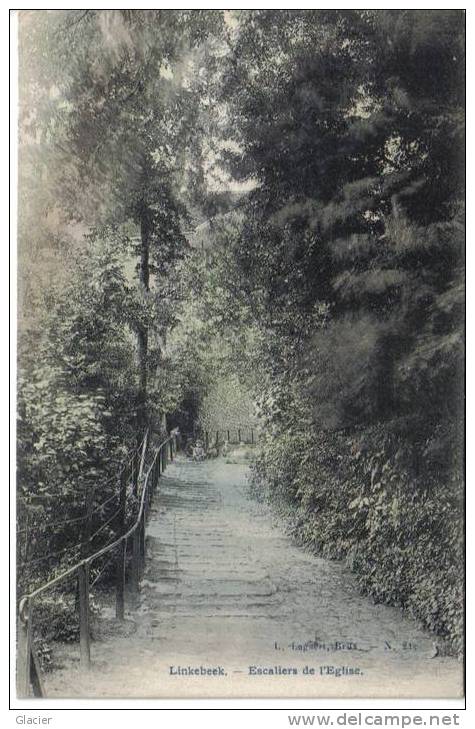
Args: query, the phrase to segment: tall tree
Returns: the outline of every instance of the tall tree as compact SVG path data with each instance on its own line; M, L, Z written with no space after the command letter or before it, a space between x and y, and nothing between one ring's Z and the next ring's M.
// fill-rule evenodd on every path
M317 419L324 409L334 412L330 420L344 424L412 411L421 403L435 411L457 400L457 386L450 373L460 372L460 274L462 247L462 185L460 161L463 150L463 14L456 11L260 11L241 13L227 83L237 152L228 151L230 170L243 179L255 179L259 184L250 197L243 234L236 250L236 262L248 289L251 284L262 322L285 347L274 353L287 371L290 354L296 363L293 377L311 369L305 390L312 392ZM332 391L322 380L321 355L341 371ZM353 330L360 329L352 359L337 342ZM322 305L331 307L336 336L314 331L330 325Z
M187 57L219 23L222 14L180 11L80 11L74 14L59 11L40 18L41 31L36 27L37 17L26 17L24 32L32 24L38 36L38 54L54 37L56 45L48 53L49 64L46 78L40 83L44 95L53 97L40 121L35 117L34 125L42 126L41 133L46 140L52 136L59 170L54 181L59 196L58 207L67 206L69 216L89 226L133 222L137 228L139 243L137 247L139 296L142 303L135 326L137 332L140 405L139 422L142 429L146 419L147 382L149 374L149 329L154 296L159 295L160 282L169 275L176 260L182 256L185 242L181 229L185 216L184 206L178 200L177 191L187 171L185 150L193 138L192 128L196 110L195 99L186 78ZM29 65L28 83L33 87L37 78ZM154 278L155 294L150 293L151 274ZM158 334L163 337L165 327L158 323Z

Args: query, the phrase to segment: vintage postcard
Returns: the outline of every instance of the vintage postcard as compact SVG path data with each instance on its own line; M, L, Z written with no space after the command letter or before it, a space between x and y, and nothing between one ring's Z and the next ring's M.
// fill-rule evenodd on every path
M23 698L461 698L464 693L465 14L463 10L352 9L142 10L19 10L18 15L18 267L16 560L17 696Z

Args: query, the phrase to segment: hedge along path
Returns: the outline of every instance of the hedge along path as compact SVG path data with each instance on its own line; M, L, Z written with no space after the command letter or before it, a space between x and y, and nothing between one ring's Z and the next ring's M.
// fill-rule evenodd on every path
M24 559L21 561L21 547L19 550L20 564L16 567L21 569L45 562L70 552L79 552L73 557L77 562L81 556L81 549L86 546L90 547L93 540L120 512L121 505L110 518L84 540L78 542L33 559L27 559L28 549L31 537L35 537L39 534L54 533L55 529L72 524L82 524L92 519L93 515L102 512L107 505L111 503L119 497L119 503L122 491L122 487L119 492L115 492L109 497L81 516L41 523L41 524L30 523L30 512L26 509L26 527L16 531L17 539L24 534ZM114 483L122 483L122 479L129 477L133 484L135 479L136 462L143 450L146 433L137 448L133 450L128 459L116 475L100 483L101 488ZM95 485L92 491L91 499L93 499L99 485Z
M451 657L435 655L433 638L397 608L376 604L358 592L354 576L340 563L322 559L295 546L265 504L250 498L247 481L248 466L221 458L197 462L178 456L161 480L159 497L153 501L147 528L147 562L141 581L138 608L128 614L122 634L107 635L95 643L92 669L86 674L70 660L71 648L62 647L61 668L47 675L48 694L55 697L137 698L264 697L448 697L462 694L463 665ZM227 459L242 460L242 447Z
M138 514L135 521L129 529L113 541L82 560L20 599L18 621L17 672L17 693L19 697L37 696L44 697L45 691L43 678L33 639L33 633L35 622L35 604L40 596L77 578L78 591L81 665L87 671L90 667L90 643L91 639L90 624L90 566L104 555L111 555L108 561L114 558L114 552L117 552L116 587L116 618L122 621L124 617L124 604L128 539L132 539L132 554L131 587L133 592L138 593L140 576L145 563L145 529L154 493L157 488L159 478L175 455L178 446L176 434L172 434L154 450L150 465L146 469L145 464L148 445L148 430L143 438L140 465L134 481L134 490L139 502ZM124 524L127 475L124 470L121 481L120 508L115 516L122 512L122 524ZM94 584L104 570L105 565L92 583ZM135 475L136 468L132 467L132 474Z

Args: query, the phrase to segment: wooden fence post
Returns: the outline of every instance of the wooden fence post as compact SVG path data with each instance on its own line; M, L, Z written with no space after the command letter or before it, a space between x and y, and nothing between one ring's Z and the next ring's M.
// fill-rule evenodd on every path
M144 564L145 556L145 512L143 512L142 515L139 526L140 544L140 550L141 560Z
M240 444L241 440L241 431L242 430L238 429L238 441Z
M28 507L25 507L26 513L25 536L25 543L24 554L22 560L22 561L27 562L28 560L29 538L29 529L30 513ZM21 554L21 550L20 548L20 552Z
M254 435L252 427L251 430L251 443L254 444Z
M218 445L219 441L219 431L216 431L216 445Z
M209 446L209 434L207 430L205 432L205 440L206 450L208 450Z
M125 579L126 559L127 541L125 538L119 546L119 553L117 561L116 584L116 618L119 620L124 620L125 610L125 601L124 597L125 593Z
M230 432L231 431L227 430L227 440L229 444L230 441Z
M139 527L135 529L132 535L132 553L131 576L131 589L133 593L137 593L139 589L140 569L140 542ZM139 483L140 469L138 468L136 463L134 463L133 482L133 492L136 499L137 505L139 501Z
M132 457L131 472L130 474L134 492L135 494L136 485L136 481L137 465L136 461L137 457L136 454Z
M18 619L18 635L17 658L17 693L19 698L28 698L31 694L31 687L33 690L33 696L43 698L45 694L42 681L40 665L33 644L33 604L31 601L28 606L28 615L25 623L19 616Z
M116 617L119 621L124 619L124 606L126 557L127 539L120 543L116 566ZM127 493L128 473L126 467L121 475L120 485L119 510L117 532L117 537L124 533L126 520L126 503Z
M92 531L93 508L95 492L95 488L88 488L86 495L85 506L85 520L82 538L81 556L84 558L88 556L90 548L91 535Z
M150 482L148 489L149 493L148 494L148 509L150 510L151 505L155 489L156 475L156 461L154 461L150 474L149 478Z
M132 591L136 593L139 591L140 569L140 524L135 530L133 534L132 541L132 573L131 575Z
M17 658L17 689L19 698L27 698L30 694L30 684L32 633L33 606L30 600L28 604L28 615L25 622L18 616L18 635Z
M43 698L45 695L41 674L41 670L40 665L34 646L33 645L31 649L30 670L30 679L33 690L34 696Z
M89 565L83 562L79 567L78 573L80 626L80 647L81 665L85 668L90 668L90 636L89 613Z

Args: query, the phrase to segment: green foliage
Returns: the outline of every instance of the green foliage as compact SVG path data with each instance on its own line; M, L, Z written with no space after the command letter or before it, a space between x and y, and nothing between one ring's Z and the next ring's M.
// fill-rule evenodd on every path
M18 382L18 467L19 525L24 535L19 540L20 588L37 583L57 565L70 563L80 555L85 536L85 512L89 498L93 498L93 507L114 495L118 488L116 474L136 441L136 422L138 381L132 328L136 319L134 299L126 279L127 260L131 253L129 239L110 229L90 236L88 256L80 251L75 261L75 276L63 291L57 292L49 315L43 318L42 338L33 348L29 332L22 333L20 340L20 364ZM92 528L113 512L96 509ZM101 539L107 541L115 532L101 531ZM53 554L52 562L41 558Z
M289 430L274 434L265 444L253 468L253 488L262 495L263 483L269 498L289 518L293 534L298 541L325 557L344 559L356 574L360 587L376 601L405 607L428 628L445 638L454 652L463 651L463 517L461 491L461 468L440 470L440 464L418 464L418 449L408 447L407 441L401 437L401 422L353 432L298 432ZM442 434L422 433L424 454L431 450ZM452 448L460 453L460 445L453 432L450 437Z
M74 594L65 595L64 593L52 594L44 593L35 606L35 623L40 626L40 634L37 639L45 649L51 641L69 643L78 642L80 629L79 620L79 612L76 605ZM91 596L90 601L90 613L92 618L99 616L100 610L95 600Z
M19 256L20 260L19 493L37 520L81 515L95 483L107 483L146 420L158 430L178 425L182 431L233 426L256 410L263 432L262 452L255 464L253 485L291 513L299 539L323 555L348 559L364 589L376 599L405 607L461 649L460 529L463 290L464 15L460 10L380 10L102 11L24 11L20 25L20 145ZM79 527L30 543L34 556L82 539Z
M241 24L227 78L237 151L228 153L230 170L258 183L242 210L245 221L234 247L236 279L242 287L242 302L282 353L282 377L300 354L297 370L310 370L304 388L315 403L313 417L327 427L343 426L428 408L461 407L457 387L462 357L461 302L463 239L463 182L457 164L463 149L463 15L452 11L265 11L240 13ZM328 305L331 316L322 332L301 322L316 306ZM325 386L321 372L329 368L335 373ZM433 68L443 81L436 85Z
M19 406L20 493L24 495L54 495L58 498L86 481L97 474L94 466L106 444L104 434L100 424L100 415L104 415L104 397L100 395L76 395L67 390L58 388L59 373L47 365L35 370L19 380L21 395Z
M254 185L242 208L243 222L238 237L226 239L235 261L228 269L256 332L251 360L259 364L258 402L266 435L255 468L255 491L267 489L278 504L286 504L301 540L326 556L349 559L364 589L376 599L407 607L433 630L447 637L457 651L461 649L461 433L463 346L463 286L464 16L458 11L266 10L238 12L239 24L225 78L232 122L227 130L234 142L223 154L233 175Z
M85 510L117 494L117 473L149 422L159 432L165 427L164 414L176 408L178 395L170 360L163 352L168 331L175 324L178 293L171 281L187 248L182 228L188 216L180 186L200 173L193 168L193 157L199 157L199 141L192 128L200 109L197 80L188 83L186 67L200 62L199 48L208 35L221 28L222 12L100 11L22 11L20 18L20 150L19 247L20 251L19 424L19 525L23 536L18 549L20 570L20 590L40 581L56 567L72 562L83 549L92 550L99 542L85 545ZM115 521L100 534L102 542L114 535ZM100 523L112 513L97 508L94 519Z

